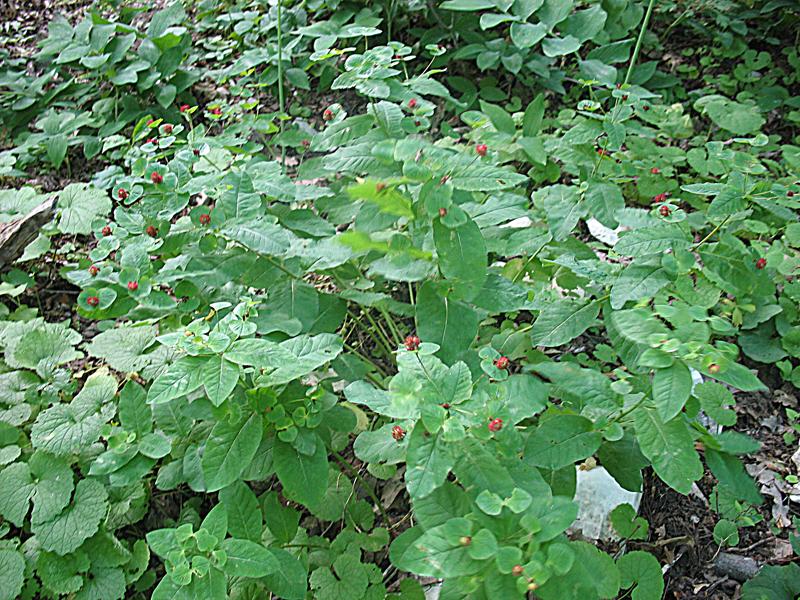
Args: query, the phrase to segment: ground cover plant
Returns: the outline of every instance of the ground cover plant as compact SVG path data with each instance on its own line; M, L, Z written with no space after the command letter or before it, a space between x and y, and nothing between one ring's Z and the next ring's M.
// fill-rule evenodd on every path
M800 62L798 6L788 1L682 3L652 0L477 0L349 2L194 1L147 3L125 1L63 4L54 13L13 5L0 50L0 237L39 208L52 207L52 216L0 269L0 598L144 598L423 599L431 583L444 599L696 598L794 599L800 592L800 448L800 310ZM575 531L577 473L603 468L627 491L645 491L641 514L623 503L610 516L617 539L597 543ZM756 566L745 577L714 569L723 552Z

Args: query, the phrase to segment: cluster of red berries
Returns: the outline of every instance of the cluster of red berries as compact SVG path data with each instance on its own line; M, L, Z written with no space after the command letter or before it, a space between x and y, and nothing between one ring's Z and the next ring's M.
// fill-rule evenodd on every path
M205 226L209 224L211 220L211 217L209 213L204 213L199 216L199 220L200 224Z
M334 112L330 109L326 109L323 113L323 120L327 121L331 121L334 117Z
M599 156L603 157L608 156L610 155L610 151L606 149L602 148L598 148L596 151Z
M664 193L660 193L653 197L653 199L652 199L654 203L662 203L666 201L669 195L667 192L662 192Z
M190 109L190 105L188 104L182 104L181 106L180 104L179 110L182 114Z
M757 259L756 263L755 261L755 266L757 270L762 270L766 267L767 263L766 259L762 257L762 258Z
M653 167L650 169L650 173L655 175L660 173L660 169L657 167Z
M475 150L478 155L482 157L486 156L488 150L488 146L484 143L480 143L475 146Z
M163 128L165 134L171 134L173 130L173 126L170 124L165 124Z
M417 100L413 98L408 101L408 105L407 103L409 109L414 109L417 105Z
M153 225L149 225L146 229L145 231L147 235L153 238L155 238L158 234L157 230Z
M443 207L440 207L438 211L440 217L443 218L447 215L447 209Z
M100 301L98 296L88 296L86 300L87 305L91 306L92 307L96 307L98 306Z
M128 281L127 287L129 291L134 291L138 290L138 282L134 281L130 281L129 283Z
M99 268L95 265L91 265L88 270L89 274L93 277L97 275L99 272Z
M120 188L118 191L117 195L119 199L123 201L129 197L129 193L124 188Z
M489 421L488 426L489 431L493 432L497 432L501 430L503 426L503 420L499 418L494 418Z
M107 225L102 228L101 233L104 236L108 236L112 234L112 230L110 226Z
M410 335L405 338L404 342L405 348L409 351L415 351L419 349L420 343L420 338L415 335Z
M664 204L660 207L659 212L661 216L666 217L670 216L671 212L671 210L669 206L665 204Z
M494 360L494 365L499 369L503 370L507 369L510 363L509 358L502 356Z
M405 437L406 431L401 427L397 425L392 427L392 437L398 442L402 441Z
M154 184L161 184L163 181L163 176L159 173L155 171L153 171L150 176L151 180Z

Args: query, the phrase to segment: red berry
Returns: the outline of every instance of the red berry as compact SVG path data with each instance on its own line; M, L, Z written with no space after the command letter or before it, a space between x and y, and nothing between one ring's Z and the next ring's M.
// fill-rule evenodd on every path
M135 281L129 281L127 285L128 290L132 291L136 291L138 288L138 283Z
M616 89L621 89L622 85L623 84L617 83L616 85Z
M151 181L155 184L161 184L163 181L163 176L159 173L155 171L154 170L151 174Z
M421 125L421 121L419 120L415 120L414 122L415 126L419 127Z
M438 212L440 217L444 218L447 214L447 209L443 207L441 208L439 208Z
M658 174L660 173L660 169L657 167L652 167L650 171L652 175L653 174Z
M195 157L200 156L200 150L198 149L193 149L193 153Z
M671 212L670 207L665 204L661 206L659 210L660 214L664 217L666 217L670 216Z
M150 119L147 121L147 125L150 126L156 121L154 119Z
M378 182L376 185L376 192L380 193L381 192L386 188L386 184L383 182Z
M190 105L188 104L183 104L179 106L179 111L183 113L190 109Z
M414 109L417 105L417 100L412 98L408 102L408 108L410 109Z
M199 220L200 224L205 226L209 224L211 219L210 214L206 213L204 213L199 216Z
M94 307L98 306L100 301L98 296L88 296L86 300L87 305Z
M158 145L158 140L155 138L148 138L145 143L149 143L154 145Z
M607 156L611 153L607 150L602 148L598 148L596 151L598 155L602 157L605 156Z
M645 112L650 110L650 109L649 105L644 105L642 108Z
M440 406L445 409L449 409L451 405L448 403L442 403Z
M392 437L398 442L402 441L406 434L405 430L401 427L396 425L392 427Z
M719 365L713 363L708 366L708 371L709 373L714 374L719 373L720 369Z
M652 200L656 203L660 203L665 202L669 194L665 193L661 193L654 196Z
M504 370L508 368L509 364L509 360L506 356L502 356L500 357L494 361L494 365L499 369Z
M497 432L501 430L503 426L503 420L499 418L496 418L489 421L488 428L491 432Z
M215 107L211 109L210 110L209 112L214 115L221 115L222 113L222 109L219 107Z
M171 124L167 124L163 126L164 133L168 134L171 134L173 130L173 126Z
M405 338L404 343L405 346L408 351L415 351L419 348L420 340L418 336L414 335L410 335Z
M106 226L102 228L101 232L103 236L108 236L112 234L112 230L110 226Z
M88 270L89 274L93 277L97 275L99 271L99 268L95 265L91 265Z
M622 96L622 100L624 101L628 101L627 100L629 96L626 94Z
M762 257L763 258L759 258L756 262L755 265L757 269L762 270L766 267L767 263L766 259Z
M520 565L515 565L512 569L512 575L516 577L518 577L522 575L524 570L522 566Z
M488 150L488 146L486 144L480 143L475 146L475 150L478 155L482 157L486 155Z
M323 118L325 121L329 121L333 119L334 118L334 114L332 110L328 109L326 109L323 113Z
M158 233L156 228L152 225L150 225L145 230L147 235L153 238L155 238L156 237Z
M128 193L124 188L120 188L117 193L118 197L120 200L124 200L128 198L129 194Z
M310 147L311 142L307 139L303 139L301 142L301 145L306 148Z
M787 193L787 197L792 197L796 194L792 191L788 191Z

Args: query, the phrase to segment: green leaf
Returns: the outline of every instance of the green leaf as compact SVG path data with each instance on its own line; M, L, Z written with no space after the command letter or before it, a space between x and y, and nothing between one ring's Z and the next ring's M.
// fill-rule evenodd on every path
M656 369L653 379L652 388L653 399L661 419L666 422L678 415L683 408L691 393L693 384L691 373L682 361L675 361L671 366L663 369Z
M453 298L469 300L475 296L481 289L487 277L487 268L488 256L484 240L479 228L470 218L464 223L454 228L445 227L438 219L434 224L434 239L439 260L439 267L444 277L448 280L454 292Z
M555 241L562 241L568 237L582 217L586 215L587 209L585 204L581 201L578 187L558 184L534 192L534 201L543 205L547 218L548 225Z
M688 248L691 243L689 236L679 224L673 223L665 223L654 226L637 229L628 232L621 236L614 249L619 255L636 257L662 253L668 250L678 250Z
M430 495L443 484L454 465L456 458L450 446L445 442L443 434L428 434L421 422L416 424L410 437L406 460L407 466L405 476L407 490L412 499L420 499Z
M624 268L615 280L611 290L611 308L620 309L629 301L636 301L646 298L654 297L663 287L670 283L671 279L666 270L660 265L650 265L633 263Z
M647 540L649 525L646 519L636 516L636 510L629 504L620 504L612 510L609 516L614 529L620 537L630 539Z
M210 401L216 406L221 405L232 393L238 382L241 369L239 366L228 360L222 355L216 355L209 358L202 372L204 389Z
M57 205L60 210L60 216L58 225L61 232L67 234L88 234L92 232L92 222L96 217L108 215L113 205L105 192L84 184L70 184L60 192Z
M522 131L524 136L532 138L538 135L542 124L544 113L545 103L544 98L544 94L540 93L528 104L523 117ZM513 25L512 27L512 40L513 38Z
M228 531L232 536L257 541L261 539L262 529L262 514L256 496L247 484L241 481L237 481L219 492L220 503L225 507L228 517Z
M516 126L511 116L501 107L481 100L480 105L481 111L488 116L497 131L508 134L513 136L516 132Z
M599 313L600 305L595 300L588 303L579 300L563 299L548 305L541 311L534 324L531 331L531 341L534 346L554 347L565 344L580 335L594 323Z
M22 589L24 581L25 561L21 553L14 550L6 549L0 549L0 600L13 600L18 597Z
M437 292L436 286L426 281L419 290L416 305L416 318L418 335L423 342L430 342L441 346L438 355L446 363L451 364L457 361L461 355L465 353L477 334L479 318L475 310L461 302L440 296Z
M621 577L621 588L626 589L636 584L631 594L632 600L660 600L664 592L664 583L660 565L654 556L646 552L640 551L632 551L623 555L617 562Z
M203 367L206 361L204 357L186 356L178 360L168 367L166 371L157 377L149 389L147 399L147 404L161 404L189 394L203 385Z
M617 227L618 223L615 214L626 206L620 187L615 184L600 180L590 180L586 191L584 197L586 203L592 216L604 225L611 228Z
M737 525L731 521L723 519L716 523L713 532L713 539L721 547L727 546L732 547L738 545L740 539Z
M97 531L101 520L105 517L107 508L107 493L103 485L94 479L82 479L76 486L74 496L71 504L58 514L50 518L42 520L32 519L31 528L42 548L63 555L72 552Z
M542 41L542 51L545 56L550 57L562 56L573 53L580 49L581 43L579 39L571 35L568 35L562 38L547 38Z
M395 104L385 101L380 101L369 105L368 104L367 113L372 115L380 129L385 133L387 137L396 138L404 137L405 133L402 127L403 113L401 108Z
M288 552L279 548L271 548L270 551L280 566L271 574L266 576L264 580L269 590L279 597L285 600L304 600L306 596L308 574L302 563Z
M260 444L263 433L262 416L256 412L246 418L242 416L236 423L225 420L218 421L209 435L201 463L207 491L211 492L219 490L233 483L241 474L253 458Z
M496 8L495 3L490 0L446 0L440 4L440 8L453 11L476 11Z
M693 392L694 395L700 402L701 407L705 413L719 424L725 426L733 426L737 421L736 413L728 407L734 404L733 394L726 388L722 385L711 381L706 381L695 386Z
M734 455L706 448L705 455L706 463L711 471L718 480L721 486L725 487L736 499L754 505L760 505L763 501L756 484L752 477L747 473L741 460Z
M571 569L564 575L554 574L535 594L544 600L563 600L567 598L601 598L608 599L616 597L620 586L620 574L612 558L591 544L584 542L570 542L569 547L574 551L575 557Z
M576 415L559 415L542 421L529 437L525 446L526 461L535 466L556 470L567 466L591 456L599 448L602 441L602 433L593 430L593 424L589 419Z
M137 326L124 325L102 332L93 338L87 347L90 356L103 359L112 369L125 373L138 372L150 364L150 357L144 352L155 342L156 330L151 326Z
M411 572L421 576L440 577L462 577L475 574L482 568L484 563L473 559L469 555L468 547L461 543L461 538L471 536L471 526L469 520L462 518L453 518L443 524L426 531L402 552L393 554L392 561L399 569ZM402 540L396 538L395 543Z
M657 475L672 488L683 494L687 494L691 491L692 483L703 476L703 468L694 446L694 441L681 414L668 422L663 421L658 411L654 408L643 405L636 408L632 413L636 432L642 453L650 460Z
M227 554L227 560L225 564L225 572L229 575L254 578L262 577L274 573L280 566L277 560L268 549L261 544L250 540L244 539L229 538L224 540L222 544L222 550Z
M287 496L307 506L316 506L321 502L326 492L328 479L328 464L326 447L321 440L317 439L315 454L310 456L300 453L290 444L276 440L273 452L275 470Z
M266 218L261 218L244 223L232 225L224 229L222 233L231 239L241 244L250 250L259 254L280 256L289 249L292 235L279 225Z
M347 193L354 200L366 201L377 206L380 212L399 217L414 219L414 214L411 208L411 202L396 186L389 186L377 179L368 179L360 183L348 186Z
M519 49L524 49L532 47L544 38L547 33L547 27L542 23L530 24L532 23L513 23L510 27L510 35L512 43Z

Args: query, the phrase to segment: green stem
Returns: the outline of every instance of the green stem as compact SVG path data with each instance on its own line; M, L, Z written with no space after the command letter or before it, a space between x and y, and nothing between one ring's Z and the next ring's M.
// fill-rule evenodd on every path
M623 85L627 85L629 81L638 58L642 44L644 36L648 27L655 3L655 0L650 0L648 6L634 49L628 68L623 84Z
M351 465L337 452L332 453L338 463L360 484L370 497L379 510L382 519L388 528L392 525L387 514L375 491L361 476L355 468Z
M692 247L692 250L695 251L701 247L704 244L714 235L727 223L730 218L730 215L728 215L707 235L698 243Z

